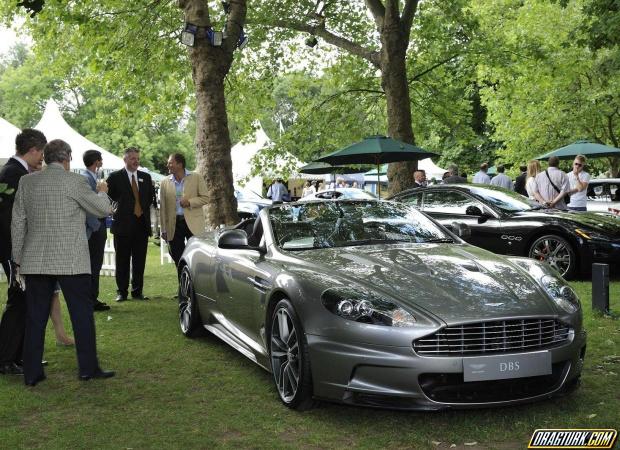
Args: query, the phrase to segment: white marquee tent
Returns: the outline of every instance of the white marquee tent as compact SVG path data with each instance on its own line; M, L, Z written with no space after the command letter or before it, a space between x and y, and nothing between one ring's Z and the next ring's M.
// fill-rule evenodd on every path
M0 118L0 166L3 166L9 158L15 154L15 138L21 130L4 119Z
M231 148L231 152L233 179L236 185L250 176L251 170L251 158L271 142L259 123L253 141L247 143L239 142ZM261 193L263 181L261 176L254 176L244 183L244 187L257 193Z
M103 165L102 169L107 169L116 170L124 167L124 160L87 139L71 127L63 118L58 106L55 101L49 99L42 117L38 124L34 127L44 133L48 141L55 139L62 139L70 145L72 150L72 154L71 169L85 169L82 159L83 153L87 150L97 150L102 153Z

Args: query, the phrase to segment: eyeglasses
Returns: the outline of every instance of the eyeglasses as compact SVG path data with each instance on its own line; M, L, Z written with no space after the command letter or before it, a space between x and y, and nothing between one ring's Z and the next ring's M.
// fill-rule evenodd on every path
M574 165L580 167L583 165L580 163L575 162Z

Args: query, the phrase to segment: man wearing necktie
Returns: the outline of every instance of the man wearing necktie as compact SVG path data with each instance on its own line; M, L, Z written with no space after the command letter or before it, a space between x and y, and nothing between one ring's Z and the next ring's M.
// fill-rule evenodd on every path
M111 231L114 236L114 242L116 257L116 272L117 294L116 301L122 301L127 300L129 287L129 271L131 262L131 298L142 300L149 299L143 295L143 279L147 250L148 238L151 234L150 209L153 197L153 188L150 174L138 170L140 161L139 150L134 147L130 147L125 150L124 156L125 168L110 174L107 181L109 190L108 194L118 205L113 217Z

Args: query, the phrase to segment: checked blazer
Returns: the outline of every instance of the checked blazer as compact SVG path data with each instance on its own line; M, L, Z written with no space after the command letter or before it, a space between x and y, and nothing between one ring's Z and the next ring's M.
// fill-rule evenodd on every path
M20 273L24 275L67 275L90 274L90 259L85 227L86 212L101 218L113 212L111 203L107 195L94 193L83 176L66 170L59 163L52 163L39 172L21 177L15 200L11 227L13 259L20 265Z

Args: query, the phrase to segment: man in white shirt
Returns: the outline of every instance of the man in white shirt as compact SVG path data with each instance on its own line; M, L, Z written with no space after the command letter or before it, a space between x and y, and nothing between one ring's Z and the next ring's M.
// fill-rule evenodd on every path
M488 174L487 175L488 165L487 163L483 163L482 165L481 163L480 169L474 176L472 182L476 184L490 184L491 180Z
M513 190L513 183L510 177L504 174L505 168L502 164L497 167L497 175L491 179L490 184L496 186L502 187L509 190Z
M559 160L556 156L551 156L548 162L549 168L536 176L535 191L540 195L545 202L545 206L565 210L567 209L566 205L563 198L570 189L568 178L565 173L558 169Z
M570 201L568 205L568 209L574 211L587 211L587 189L590 179L590 175L585 170L586 158L582 155L577 155L574 160L573 165L573 170L567 173L570 189L568 193L570 196Z

